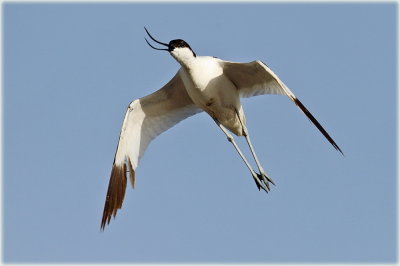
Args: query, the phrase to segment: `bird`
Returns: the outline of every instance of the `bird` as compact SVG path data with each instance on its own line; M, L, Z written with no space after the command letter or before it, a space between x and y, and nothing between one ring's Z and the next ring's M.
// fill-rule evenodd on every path
M135 171L143 154L151 141L159 135L183 120L200 112L206 112L221 130L237 152L248 169L257 186L258 190L270 191L270 183L275 185L274 181L266 174L254 150L246 124L246 119L240 99L258 95L273 94L285 95L300 109L317 128L334 148L343 155L343 152L327 132L303 104L266 64L259 60L246 63L242 63L226 61L210 56L197 56L188 43L181 39L174 39L168 43L164 43L157 40L150 34L145 26L145 31L152 41L161 45L166 48L158 48L152 45L145 36L145 40L150 47L156 50L167 51L179 63L180 68L172 79L160 89L148 95L133 101L128 106L122 125L110 177L101 224L101 231L110 223L111 218L116 216L117 212L122 206L126 190L128 175L133 189L135 185ZM254 170L236 143L231 133L239 137L245 137L258 170Z

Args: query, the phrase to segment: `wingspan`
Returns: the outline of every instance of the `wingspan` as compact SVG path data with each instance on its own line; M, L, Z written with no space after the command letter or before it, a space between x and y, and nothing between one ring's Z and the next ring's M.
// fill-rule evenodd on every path
M343 154L343 152L317 120L301 102L267 65L260 61L255 61L247 63L240 63L224 61L221 61L224 73L235 85L238 89L241 97L248 97L266 94L279 94L288 96L320 131L331 144L334 148Z
M102 231L106 225L122 206L127 183L127 171L129 168L129 176L133 187L135 180L135 170L138 165L140 159L151 141L160 134L186 118L195 114L201 111L192 101L188 95L178 72L163 88L149 95L131 102L127 110L122 127L111 173L105 204L101 225Z

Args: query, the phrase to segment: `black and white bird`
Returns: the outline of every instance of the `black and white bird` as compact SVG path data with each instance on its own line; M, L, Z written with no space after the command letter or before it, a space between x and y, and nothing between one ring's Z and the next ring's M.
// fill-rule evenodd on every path
M240 98L266 94L279 94L288 96L294 103L310 120L333 146L337 150L343 154L339 147L315 118L299 100L265 63L257 61L246 63L231 62L208 56L198 56L184 40L178 39L172 40L168 44L155 40L145 28L146 32L152 40L167 48L156 48L145 39L149 46L154 49L168 51L181 66L177 73L165 86L151 94L135 100L129 104L122 126L110 178L101 225L102 230L122 206L126 189L128 174L133 188L135 181L135 170L149 143L160 134L185 119L200 112L205 111L214 121L237 151L249 170L259 190L262 189L268 192L270 188L269 182L274 184L273 180L266 174L259 161L252 145L246 125L246 121ZM258 171L253 169L239 148L230 132L238 136L244 136L247 142L258 169Z

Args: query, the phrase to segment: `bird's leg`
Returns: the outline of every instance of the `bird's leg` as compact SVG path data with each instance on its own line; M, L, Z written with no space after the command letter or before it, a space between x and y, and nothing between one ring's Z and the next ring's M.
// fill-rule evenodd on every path
M267 192L268 194L269 188L268 183L266 183L267 185L266 187L261 181L257 174L254 171L241 151L237 145L234 139L230 133L215 119L214 120L218 126L224 133L226 136L228 140L234 147L244 162L251 173L254 179L259 190L261 188Z
M268 188L269 188L269 186L268 182L273 183L271 184L275 185L274 181L266 174L263 168L259 162L258 158L255 152L249 136L248 130L247 129L243 122L242 122L238 112L235 108L236 113L241 124L243 129L243 135L245 138L247 142L252 154L258 168L260 172L257 176L262 179Z

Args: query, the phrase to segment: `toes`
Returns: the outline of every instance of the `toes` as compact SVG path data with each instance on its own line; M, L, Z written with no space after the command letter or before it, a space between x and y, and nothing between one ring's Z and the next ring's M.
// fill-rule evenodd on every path
M261 188L268 193L269 187L267 186L266 188L265 183L262 182L262 179L260 179L259 175L254 173L253 176L254 179L258 189L259 189L259 192Z
M271 184L275 185L274 181L270 178L263 172L259 173L261 174L257 174L257 177L261 184L265 185L265 186L268 191L270 190L270 186L269 183L273 183Z
M259 191L261 190L261 187L267 194L270 190L270 186L269 183L271 183L274 185L275 185L274 181L265 174L266 173L262 171L261 173L252 173L253 177Z
M264 176L262 176L263 178L264 183L266 186L269 191L270 189L270 188L268 180L265 179Z
M261 173L262 177L263 175L264 182L266 182L265 179L269 182L273 184L275 186L276 185L274 181L263 171Z
M263 187L261 182L258 178L258 177L253 174L253 178L256 184L258 189L260 190L261 187Z
M272 183L275 187L276 185L275 183L271 178L267 177L270 183Z

